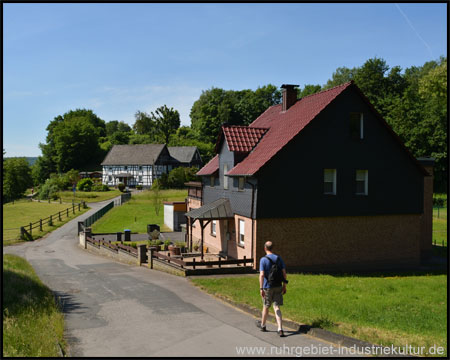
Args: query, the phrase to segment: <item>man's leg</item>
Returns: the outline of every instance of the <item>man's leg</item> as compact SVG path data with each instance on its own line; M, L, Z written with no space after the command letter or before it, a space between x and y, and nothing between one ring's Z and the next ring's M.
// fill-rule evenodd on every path
M269 307L268 307L264 305L263 307L262 314L261 325L262 327L266 326L266 322L269 310Z
M274 310L276 319L278 326L278 331L282 330L282 315L280 307L278 305L274 304Z

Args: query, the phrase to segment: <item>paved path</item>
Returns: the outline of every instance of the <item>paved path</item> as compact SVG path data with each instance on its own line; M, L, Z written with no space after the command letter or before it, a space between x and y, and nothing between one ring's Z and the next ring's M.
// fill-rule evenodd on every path
M59 228L43 239L2 248L3 252L16 254L25 258L30 262L41 279L63 299L66 322L66 336L69 342L69 356L124 356L244 356L237 353L236 346L258 346L266 355L289 354L287 348L295 350L294 355L308 347L331 349L331 344L319 341L309 336L287 331L287 338L280 338L275 334L276 326L268 323L268 333L261 333L256 327L252 317L229 306L202 292L190 284L187 279L140 267L124 265L86 252L77 246L77 221L82 220L106 203L89 204L93 209Z

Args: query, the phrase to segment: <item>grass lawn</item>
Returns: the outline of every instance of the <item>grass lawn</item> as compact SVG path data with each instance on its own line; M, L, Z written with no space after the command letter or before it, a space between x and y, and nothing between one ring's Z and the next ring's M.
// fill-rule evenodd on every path
M297 274L288 274L289 282L283 308L283 316L294 321L324 328L328 330L374 343L386 345L404 346L406 345L431 347L435 344L447 348L447 274L427 274L426 273L388 276L342 276ZM258 276L250 277L240 277L201 279L192 279L193 283L212 294L220 294L237 302L247 304L259 309L262 305L259 290Z
M22 241L20 238L20 226L29 225L30 222L34 223L40 219L53 215L70 207L70 204L65 204L42 202L32 202L25 200L20 200L13 203L8 203L3 205L3 245L10 245ZM43 231L39 233L39 228L34 228L32 234L34 239L39 238L59 227L64 224L69 220L72 219L89 210L81 207L81 211L78 211L78 207L76 205L75 214L73 214L72 210L69 210L69 218L67 218L65 211L61 223L56 216L53 222L54 226L43 225Z
M91 191L91 192L75 191L75 198L72 191L63 191L58 193L61 198L63 202L72 202L73 199L77 203L82 201L91 202L99 202L111 199L118 196L123 193L116 189L111 189L110 191L100 192Z
M64 350L65 344L63 337L64 323L63 314L56 303L52 292L40 280L29 263L21 257L6 254L3 258L3 299L2 303L3 323L3 357L59 357L58 342Z
M132 196L130 200L123 205L112 209L100 219L92 225L92 231L95 233L108 233L122 231L129 228L132 232L141 233L147 233L147 224L157 224L161 226L161 230L169 230L164 227L164 216L163 203L159 207L160 210L158 216L156 214L153 202L151 197L153 193L151 190L147 190ZM165 201L183 201L187 196L187 190L162 190L159 197Z

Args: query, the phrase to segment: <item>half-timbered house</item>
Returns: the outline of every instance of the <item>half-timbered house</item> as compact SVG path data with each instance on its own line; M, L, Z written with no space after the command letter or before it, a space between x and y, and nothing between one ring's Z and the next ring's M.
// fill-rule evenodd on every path
M431 249L432 189L433 159L415 159L353 81L300 99L294 85L283 85L282 104L271 106L248 126L222 125L216 146L217 155L197 173L203 180L199 183L190 183L187 202L187 235L189 246L198 243L201 248L233 258L254 258L256 267L264 253L263 248L265 242L271 240L275 245L275 252L281 255L289 269L307 270L311 271L373 269L416 266Z
M121 183L129 187L134 187L138 185L145 187L151 187L153 183L154 179L160 178L163 173L168 173L174 168L181 166L200 166L202 162L196 146L179 148L175 147L168 148L165 144L141 144L137 145L114 145L109 152L102 163L103 172L102 183L111 186L115 186Z

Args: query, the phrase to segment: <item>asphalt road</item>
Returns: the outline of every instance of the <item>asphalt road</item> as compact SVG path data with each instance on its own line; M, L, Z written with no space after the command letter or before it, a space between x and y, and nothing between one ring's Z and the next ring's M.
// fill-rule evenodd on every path
M127 357L136 356L252 356L249 352L254 351L253 356L307 355L306 351L315 352L315 356L326 355L339 349L330 344L287 329L285 338L278 338L275 324L268 323L268 333L262 333L256 327L254 318L198 290L186 279L146 268L121 264L89 253L78 247L77 230L77 221L82 220L101 207L103 203L89 204L93 209L56 230L43 239L2 248L4 253L11 253L24 257L31 263L39 277L61 298L64 308L69 356L80 357L102 356L106 357L119 356Z

